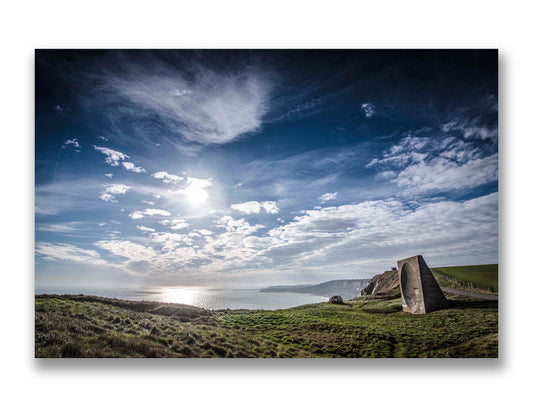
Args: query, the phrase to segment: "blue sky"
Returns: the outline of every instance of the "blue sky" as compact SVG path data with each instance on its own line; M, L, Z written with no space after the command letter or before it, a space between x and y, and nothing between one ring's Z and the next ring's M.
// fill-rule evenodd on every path
M37 50L36 55L36 195L36 287L236 286L243 287L369 277L394 265L398 259L421 253L431 266L492 263L498 262L498 64L496 51L361 51L339 50L69 51Z

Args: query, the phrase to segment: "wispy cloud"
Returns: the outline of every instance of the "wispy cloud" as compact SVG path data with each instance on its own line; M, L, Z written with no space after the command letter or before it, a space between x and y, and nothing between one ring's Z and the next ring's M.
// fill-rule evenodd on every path
M487 143L483 148L475 141L467 139L474 137L474 133L481 137L482 130L466 130L464 126L458 128L455 121L449 123L441 128L426 128L407 132L399 142L382 153L381 157L372 159L365 167L370 168L384 168L376 175L375 180L386 180L395 184L401 188L404 194L427 194L433 192L449 191L473 188L497 181L498 175L498 165L497 140L494 136L486 137ZM471 131L469 137L465 136L465 131ZM468 120L462 123L472 123Z
M108 263L100 257L99 253L93 250L86 250L70 244L64 243L56 243L44 242L36 242L35 249L36 253L44 259L52 261L69 261L88 264L103 265Z
M66 233L75 232L79 230L80 222L74 221L69 222L59 223L50 223L40 224L36 226L36 230L40 231L60 233Z
M201 65L194 66L191 70L193 75L185 75L175 70L171 70L160 63L157 75L154 70L141 67L129 67L129 73L125 75L111 75L106 78L106 86L115 94L120 96L127 104L133 104L136 108L151 112L158 117L171 133L182 135L188 141L201 144L222 144L230 142L241 136L259 129L261 125L261 120L268 109L269 92L271 87L268 77L256 69L250 68L237 68L233 70L216 71Z
M337 198L337 192L333 192L335 193L326 193L322 195L318 198L322 203L329 201L334 200Z
M460 133L465 139L476 138L483 140L496 140L498 137L498 130L496 125L492 126L482 125L479 116L472 119L460 119L451 121L441 126L442 129L445 133L456 132Z
M165 210L156 209L150 208L146 208L145 210L141 211L136 211L132 212L128 215L131 219L135 219L134 220L143 218L146 216L162 216L166 217L171 216L171 213Z
M434 191L448 191L466 188L470 188L485 184L498 180L498 153L487 157L471 160L463 164L444 158L437 158L427 161L420 162L410 166L399 172L393 180L400 187L405 189L405 193L422 193Z
M106 250L110 252L114 255L127 258L131 260L150 260L156 256L156 252L150 247L145 246L126 240L113 240L107 241L103 240L95 243L96 246L102 249Z
M142 226L138 225L135 227L140 230L144 233L145 232L155 232L155 229L146 227L141 225Z

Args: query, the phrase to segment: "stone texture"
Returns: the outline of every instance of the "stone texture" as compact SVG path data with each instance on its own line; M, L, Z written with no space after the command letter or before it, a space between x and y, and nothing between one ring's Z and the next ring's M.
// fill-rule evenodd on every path
M447 301L432 273L421 255L418 255L398 261L398 269L403 311L415 314L423 314L447 307Z

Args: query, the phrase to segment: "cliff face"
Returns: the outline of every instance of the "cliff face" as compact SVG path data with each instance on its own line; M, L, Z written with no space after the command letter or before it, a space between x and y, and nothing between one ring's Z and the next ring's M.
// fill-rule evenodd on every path
M397 270L390 270L375 276L370 280L368 284L361 292L361 296L373 296L378 297L394 295L400 295L399 286L399 278Z
M354 279L352 280L334 280L318 284L312 285L279 286L272 286L261 289L262 292L288 292L312 294L320 296L329 297L336 295L340 295L344 299L352 299L359 296L362 290L367 284L369 280L367 279Z

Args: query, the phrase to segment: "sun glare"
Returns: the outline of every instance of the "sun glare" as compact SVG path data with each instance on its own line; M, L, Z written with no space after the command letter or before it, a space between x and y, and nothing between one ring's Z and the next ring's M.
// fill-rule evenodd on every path
M209 195L206 189L212 186L212 179L201 179L197 178L189 177L188 181L188 185L182 192L186 198L188 202L192 205L196 205L204 203L208 199Z
M184 190L184 193L187 199L190 204L200 204L206 201L208 197L208 193L201 187L200 187L192 185L190 186Z
M164 295L165 297L165 302L185 304L188 305L193 305L196 293L195 289L175 288L171 288L167 290Z

